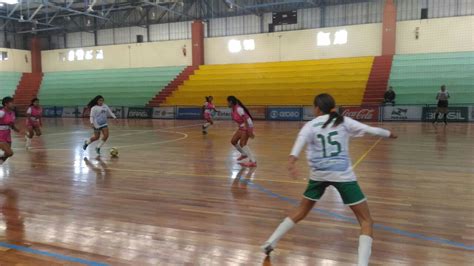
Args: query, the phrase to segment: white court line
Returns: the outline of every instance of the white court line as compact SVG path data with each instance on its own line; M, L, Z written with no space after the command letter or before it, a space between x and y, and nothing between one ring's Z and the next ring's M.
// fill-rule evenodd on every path
M171 142L182 140L187 138L188 134L182 132L172 131L168 131L164 129L166 129L185 128L197 126L201 126L203 124L201 123L197 124L194 124L175 127L170 127L162 129L141 130L137 130L136 129L137 133L132 133L122 134L125 135L131 135L152 132L163 132L183 135L183 137L177 139L171 140L154 142L148 143L119 146L116 148L130 147L161 144ZM66 148L62 149L58 148L32 148L31 151L35 151L35 150L39 151L41 150L62 151L68 151L76 149L74 148ZM13 148L13 150L19 151L23 151L26 149L24 148ZM56 146L60 144L65 144L70 143L72 142L67 142L63 143L59 143L52 146ZM110 137L111 140L114 137ZM70 131L73 132L78 132L76 131ZM119 130L115 130L113 131L117 131ZM72 143L75 144L77 143Z

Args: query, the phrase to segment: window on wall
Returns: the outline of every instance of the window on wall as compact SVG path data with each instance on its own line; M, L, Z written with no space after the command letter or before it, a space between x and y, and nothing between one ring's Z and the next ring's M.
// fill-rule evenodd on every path
M322 32L318 32L317 37L317 46L329 46L331 43L330 37L330 33Z
M5 51L1 51L0 54L0 61L8 61L8 52Z
M348 40L348 34L347 30L344 29L336 31L333 36L330 32L324 32L322 31L318 32L317 37L316 35L317 41L317 46L325 46L336 45L340 45L347 44Z
M348 36L348 32L345 30L340 30L336 32L335 35L333 44L337 45L338 44L346 44L347 42Z
M98 60L102 60L104 59L104 55L103 50L96 50L96 57L94 57Z
M238 53L242 51L242 50L247 51L251 51L255 50L256 45L255 44L255 40L253 39L247 39L242 41L233 39L228 42L228 48L229 52L234 53Z
M59 61L62 62L68 61L70 62L75 61L92 60L94 59L99 60L103 60L104 58L104 54L102 49L94 50L91 49L87 50L81 49L77 49L75 50L71 50L67 52L67 57L64 52L59 53Z

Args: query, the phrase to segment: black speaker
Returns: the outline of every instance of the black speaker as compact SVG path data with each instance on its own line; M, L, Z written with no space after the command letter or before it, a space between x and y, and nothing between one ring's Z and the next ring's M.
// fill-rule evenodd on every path
M143 35L136 35L136 42L139 43L143 43Z
M274 32L275 30L275 25L273 24L268 24L268 32Z
M421 11L421 19L428 19L428 8L422 8Z

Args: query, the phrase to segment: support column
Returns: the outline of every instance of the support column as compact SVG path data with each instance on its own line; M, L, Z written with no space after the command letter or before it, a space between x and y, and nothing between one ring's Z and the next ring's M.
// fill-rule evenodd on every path
M202 21L200 20L195 20L192 24L192 65L198 67L196 66L203 65L204 63L204 25Z
M42 73L41 51L41 43L39 38L35 37L34 36L31 40L31 57L32 73Z
M393 0L386 0L384 10L383 17L382 50L382 55L394 55L396 51L396 22L397 17L396 8L394 4Z

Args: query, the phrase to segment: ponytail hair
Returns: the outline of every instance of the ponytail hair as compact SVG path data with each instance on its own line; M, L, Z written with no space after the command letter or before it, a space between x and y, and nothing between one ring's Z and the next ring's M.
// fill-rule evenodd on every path
M242 107L252 120L253 118L246 106L237 98L234 96L228 96L227 99L228 103L229 101L233 106L238 105Z
M213 96L205 96L205 98L206 102L210 102L211 100L212 98L213 100Z
M33 103L40 100L37 98L33 98L31 101L30 106L33 106L35 104Z
M331 95L324 93L316 96L314 100L314 106L319 108L320 111L325 114L329 114L329 117L322 127L322 128L326 128L334 119L335 121L332 127L335 127L339 125L344 122L344 117L339 114L336 110L336 104L334 99Z
M8 96L6 98L5 96L2 100L2 105L5 106L9 103L12 102L13 102L14 99L12 97Z
M92 99L88 104L87 107L90 109L96 105L97 105L97 104L100 99L104 99L103 96L99 95L98 95Z

